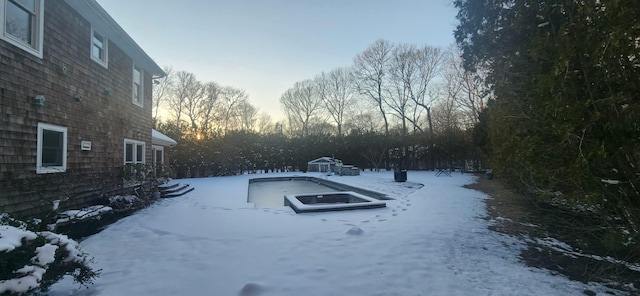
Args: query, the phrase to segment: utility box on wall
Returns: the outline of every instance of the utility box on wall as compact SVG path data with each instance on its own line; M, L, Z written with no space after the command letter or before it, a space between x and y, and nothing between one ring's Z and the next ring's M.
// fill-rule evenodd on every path
M90 151L91 149L91 141L82 141L81 144L81 150L86 151Z

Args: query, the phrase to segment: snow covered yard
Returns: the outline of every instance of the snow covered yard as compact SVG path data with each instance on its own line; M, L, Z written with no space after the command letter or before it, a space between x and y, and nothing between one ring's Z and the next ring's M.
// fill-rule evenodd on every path
M600 294L610 290L600 285L575 282L546 270L531 268L518 261L519 250L525 246L523 242L487 229L484 194L461 187L474 181L475 176L456 174L451 177L435 177L434 172L410 172L406 183L393 182L393 172L364 172L359 176L348 177L330 176L330 180L381 192L396 200L387 201L387 208L346 211L297 214L288 207L258 208L246 203L249 178L293 175L318 176L312 173L278 173L181 180L175 182L189 183L197 189L181 197L162 200L137 214L123 219L81 242L83 249L96 259L96 269L102 269L102 273L91 288L78 290L69 279L55 285L48 295L585 295L585 289Z

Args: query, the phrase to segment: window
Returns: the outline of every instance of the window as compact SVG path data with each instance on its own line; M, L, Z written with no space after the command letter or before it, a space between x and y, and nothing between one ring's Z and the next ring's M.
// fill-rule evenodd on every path
M158 164L162 165L164 162L164 157L163 159L164 151L164 147L156 145L154 145L152 146L153 158L153 165L157 165Z
M132 83L133 97L132 102L137 105L143 108L143 74L142 70L138 67L134 65L133 72L133 85Z
M91 49L91 56L93 60L99 63L105 67L109 66L108 65L108 40L103 36L97 32L92 28Z
M43 56L43 20L44 0L0 0L0 15L2 16L0 26L1 31L0 38L40 58Z
M124 164L145 164L145 142L127 139L124 139Z
M37 155L36 174L62 172L66 171L67 161L67 128L43 123L38 123L37 138Z

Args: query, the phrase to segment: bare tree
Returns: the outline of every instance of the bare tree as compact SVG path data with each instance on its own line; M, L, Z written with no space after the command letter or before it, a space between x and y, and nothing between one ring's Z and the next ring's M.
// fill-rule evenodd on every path
M199 81L195 81L187 91L187 95L185 98L185 108L186 114L190 122L190 126L192 134L199 134L201 121L203 115L201 111L202 106L202 102L205 97L205 89L203 84Z
M289 121L289 126L292 130L292 132L302 137L309 135L309 130L313 117L318 117L322 106L322 101L316 91L314 82L311 80L303 80L305 81L296 82L293 87L289 89L281 96L280 101L283 109Z
M389 65L389 89L390 95L384 101L395 113L395 114L401 122L401 135L407 135L407 119L411 120L408 115L410 103L412 99L412 89L416 83L419 75L418 68L416 61L417 55L417 51L415 45L401 44L394 48Z
M238 112L239 117L241 130L248 131L254 131L256 127L257 118L259 110L254 106L247 101L249 100L244 100L239 104L238 108L239 114Z
M223 134L229 131L239 129L234 127L239 127L239 109L241 104L247 101L248 97L245 90L229 86L224 86L220 92L218 103L216 107L217 117L221 131Z
M380 120L380 115L367 109L363 108L361 109L355 109L358 110L350 114L347 121L345 122L344 129L350 133L363 133L380 131L383 127Z
M354 104L355 100L354 92L355 88L351 71L349 68L338 68L331 71L327 74L323 73L315 79L318 86L318 91L323 102L327 112L336 124L338 135L343 135L343 127L345 119L345 115Z
M384 121L385 130L385 134L389 134L389 125L385 108L384 99L385 77L387 74L387 68L393 46L388 41L380 39L375 42L368 48L354 58L354 63L353 72L357 89L360 94L364 95L373 102L375 103Z
M489 97L483 90L484 81L482 69L477 69L475 73L467 71L463 68L461 54L457 47L453 46L445 52L445 64L443 78L444 86L446 90L447 96L453 98L466 115L466 122L468 126L472 126L478 123L480 112L485 108Z
M196 79L195 74L184 71L178 71L175 76L175 82L170 89L171 96L167 102L168 104L169 110L179 129L182 129L182 116L187 114L187 100L192 100L192 96L196 94L200 90L201 86L200 82Z
M207 137L212 135L214 131L213 127L215 120L215 109L222 90L218 84L214 82L207 82L203 87L204 95L200 107L201 126L200 130L203 136Z
M264 134L268 134L275 133L275 125L270 115L264 112L261 112L258 116L257 122L257 126L256 128L258 132Z
M416 106L422 108L427 114L427 119L429 131L429 138L433 137L433 126L431 118L431 106L435 98L430 91L433 80L439 75L443 57L441 49L436 47L426 46L416 50L413 57L417 74L405 82L410 86L409 91L410 97ZM419 124L414 124L418 130L425 134L424 131Z
M173 86L175 78L174 77L173 68L170 66L164 66L163 71L165 72L166 76L162 78L154 79L153 94L153 123L157 122L158 118L158 112L160 108L164 103L165 97L169 95L170 91Z

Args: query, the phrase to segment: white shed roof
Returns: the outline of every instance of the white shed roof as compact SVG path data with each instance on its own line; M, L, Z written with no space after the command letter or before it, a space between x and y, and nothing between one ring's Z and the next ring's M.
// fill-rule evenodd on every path
M336 164L337 160L331 157L321 157L314 160L308 162L308 164L328 163Z

